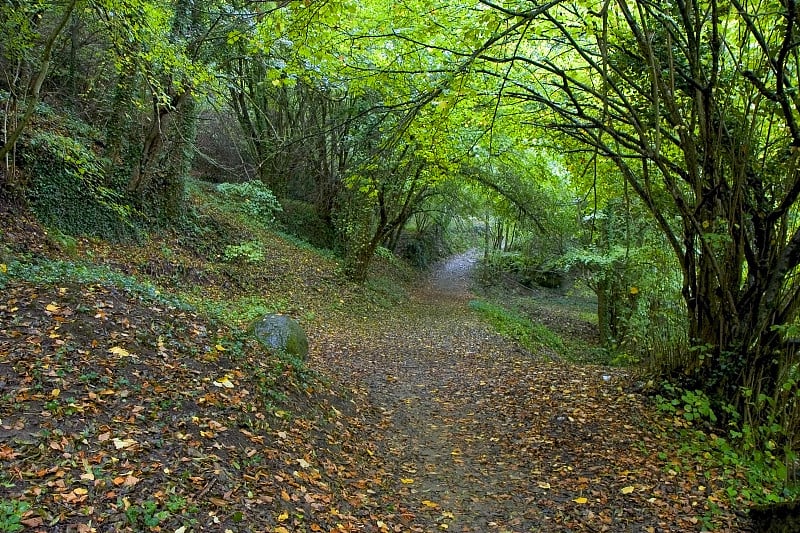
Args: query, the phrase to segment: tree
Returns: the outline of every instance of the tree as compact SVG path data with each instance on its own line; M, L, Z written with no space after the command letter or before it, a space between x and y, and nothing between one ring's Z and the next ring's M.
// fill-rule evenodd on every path
M800 178L798 163L800 102L797 98L798 12L796 1L752 3L695 0L670 3L651 1L562 2L546 10L506 7L484 0L480 2L517 31L492 48L481 52L479 72L499 78L503 96L526 106L531 122L583 143L591 151L611 160L656 221L680 264L690 339L698 354L676 370L690 377L692 382L726 400L737 399L743 408L751 392L777 398L785 384L796 391L797 382L785 381L795 363L787 355L780 333L797 320L800 288L794 277L800 264L800 229L796 223Z
M4 3L0 10L0 17L4 21L0 27L5 35L11 36L3 42L2 50L5 61L9 63L3 83L8 91L4 112L3 137L0 149L0 158L4 159L7 179L13 178L14 165L9 156L33 117L41 96L42 85L50 72L53 50L57 41L78 6L78 0L69 0L62 9L55 9L56 17L52 26L43 23L42 19L47 7L44 3L29 4L16 2ZM24 112L18 117L17 109L19 101L24 103ZM41 40L41 50L37 55L34 51ZM21 75L27 73L27 79Z

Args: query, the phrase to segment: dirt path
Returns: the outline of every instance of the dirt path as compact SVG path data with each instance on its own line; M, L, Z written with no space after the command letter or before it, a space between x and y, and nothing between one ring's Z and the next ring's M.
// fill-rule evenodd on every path
M396 524L395 531L525 532L530 531L701 531L704 517L722 530L739 531L735 516L710 511L707 491L715 483L701 472L682 473L664 468L659 437L652 429L641 397L627 392L627 378L622 372L598 367L568 365L525 354L490 332L468 308L467 275L477 255L469 253L441 264L409 305L382 317L365 317L332 333L315 357L348 387L359 391L376 416L371 420L377 452L374 461L387 477L383 498L381 524Z

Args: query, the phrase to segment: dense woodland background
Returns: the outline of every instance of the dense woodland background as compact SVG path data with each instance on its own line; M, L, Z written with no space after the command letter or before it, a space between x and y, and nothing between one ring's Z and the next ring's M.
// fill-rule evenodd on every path
M666 383L684 417L702 419L729 437L747 460L791 485L800 447L800 361L797 351L799 332L800 198L800 8L794 0L558 1L539 3L524 0L460 2L285 1L9 0L0 5L0 114L2 118L0 197L16 209L28 208L59 234L127 241L161 230L198 231L200 224L186 191L200 182L217 185L218 192L245 207L250 216L338 254L350 279L363 282L375 255L399 254L421 267L478 235L488 267L523 282L564 286L583 282L596 294L601 342L608 359L640 367L657 389ZM227 250L228 258L258 259L259 249L246 241Z

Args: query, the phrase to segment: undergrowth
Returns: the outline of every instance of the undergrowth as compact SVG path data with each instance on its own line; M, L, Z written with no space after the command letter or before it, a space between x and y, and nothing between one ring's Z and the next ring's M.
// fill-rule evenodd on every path
M705 465L708 472L718 471L715 481L724 483L724 491L731 505L741 508L793 501L800 497L800 484L796 478L797 456L790 450L781 448L777 443L779 435L773 435L774 439L766 439L767 446L758 445L764 440L764 433L775 432L777 428L754 427L742 419L731 405L717 406L701 391L684 389L664 382L661 387L661 393L655 396L656 408L669 419L676 438L670 438L667 442L677 442L677 460L667 464L667 468L673 470L684 465L693 469L698 464ZM726 427L720 427L719 421L723 414L728 422ZM665 452L661 459L668 459Z
M474 300L469 303L471 308L479 313L500 335L514 340L527 350L535 353L545 346L562 356L567 356L567 349L565 343L558 335L542 324L538 324L514 312L494 304L479 300Z

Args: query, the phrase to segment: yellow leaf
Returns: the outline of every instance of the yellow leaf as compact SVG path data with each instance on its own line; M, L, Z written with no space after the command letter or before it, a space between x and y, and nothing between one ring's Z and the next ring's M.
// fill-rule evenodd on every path
M128 448L138 443L133 439L124 439L114 438L113 441L114 445L117 450Z
M230 379L228 375L224 376L219 380L213 382L212 384L215 386L223 388L234 388L234 384L233 384Z
M298 463L302 468L308 468L312 465L305 460L306 459L300 458L296 460Z
M421 503L426 507L434 509L439 507L440 506L436 503L431 501L425 500L424 499Z
M52 303L51 303L46 306L46 311L53 313L57 312L60 308L56 304Z
M121 357L127 357L131 355L127 350L119 346L115 346L108 350L109 353L120 356Z
M56 388L51 391L51 397L56 398L60 395L60 389Z
M75 488L73 491L74 494L79 495L84 495L88 494L88 490L86 488L80 487L79 488Z
M400 481L404 484L413 484L414 482L414 480L410 478L401 478Z
M634 486L627 486L621 489L622 494L629 494L633 492L634 490Z
M8 268L6 264L2 263L0 263L0 273L6 274L8 272Z
M289 530L282 526L277 526L273 531L273 533L289 533Z
M216 344L215 347L216 350L219 351L226 351L226 349L220 344Z
M552 486L548 483L550 482L538 482L538 487L544 489L550 489L551 487Z
M588 499L584 497L580 497L573 500L575 503L582 504L586 504L588 501Z
M289 517L289 516L288 512L284 511L277 517L277 520L281 522L286 521Z

